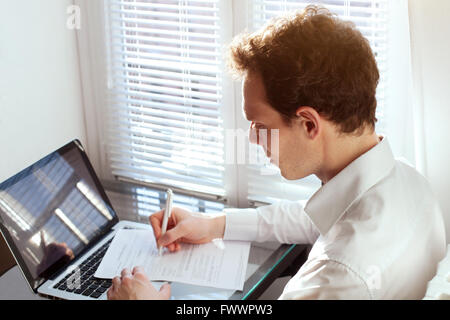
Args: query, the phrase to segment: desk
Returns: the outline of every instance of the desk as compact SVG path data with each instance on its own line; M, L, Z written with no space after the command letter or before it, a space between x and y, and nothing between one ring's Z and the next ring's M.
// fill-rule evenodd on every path
M188 300L193 299L239 299L250 300L257 299L267 288L275 280L294 264L300 266L306 259L309 246L305 245L292 245L273 243L252 243L246 277L243 291L233 291L176 283L172 283L172 298ZM165 192L125 183L111 182L103 182L108 196L119 218L148 224L148 215L165 207ZM15 266L0 278L0 299L44 299L41 297L33 294L21 274L19 268ZM198 212L219 213L225 207L222 203L190 197L175 195L174 200L174 205Z

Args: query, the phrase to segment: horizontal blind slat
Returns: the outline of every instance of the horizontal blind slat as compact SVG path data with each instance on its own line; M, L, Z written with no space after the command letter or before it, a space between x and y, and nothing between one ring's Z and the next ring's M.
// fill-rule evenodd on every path
M121 104L111 105L112 110L115 110L120 113L126 115L133 113L137 115L140 114L153 117L156 119L180 121L198 124L204 124L211 125L215 127L220 125L223 122L219 119L215 118L210 118L189 114L188 112L182 113L165 110L134 106L130 104L126 105ZM188 109L185 110L188 111Z
M157 102L149 100L144 100L129 98L125 98L115 97L110 102L111 105L116 104L120 104L124 106L132 105L135 106L140 106L153 109L172 111L177 112L181 112L185 113L189 110L189 114L207 117L210 118L218 118L220 113L218 109L213 108L209 109L205 108L194 108L190 106L186 106L179 104L174 104L166 102L162 103Z
M115 63L119 62L121 64L126 63L124 64L139 66L139 68L154 68L157 70L163 70L165 71L170 70L174 70L187 73L191 73L201 75L209 74L209 76L216 77L220 72L219 68L216 66L198 64L182 62L175 62L171 61L170 64L166 64L162 65L162 61L158 60L148 59L137 59L129 58L117 57L114 62Z
M156 93L140 92L128 90L120 88L116 88L112 95L117 96L122 96L147 99L151 101L152 100L168 102L179 103L187 105L190 105L198 107L207 107L216 109L220 106L218 102L209 101L197 99L193 99L185 97L178 97L167 95L160 94Z
M194 144L188 144L189 141L193 141L188 137L180 137L179 139L175 139L171 136L164 135L154 131L153 134L145 134L145 135L135 131L125 130L115 130L109 129L108 132L115 138L111 143L118 141L125 141L134 143L139 145L150 146L156 146L163 147L170 149L181 149L187 145L189 146L189 150L193 150L199 153L202 152L207 152L215 155L219 157L223 157L223 146L221 146L220 142L211 143L202 143L198 145Z
M159 156L155 153L150 154L150 155L145 152L137 152L138 148L133 146L133 150L128 153L124 153L119 143L115 143L115 148L111 148L109 153L112 161L119 161L130 164L135 163L137 158L142 163L146 163L153 167L176 172L180 174L198 176L202 177L220 179L222 170L218 167L208 167L192 164L194 165L185 166L180 162L173 162L170 158L166 158ZM162 163L170 163L172 167L163 166Z
M168 124L171 124L170 129L184 129L184 132L192 133L197 132L204 132L209 134L216 133L218 134L221 133L221 129L213 126L201 125L196 123L192 123L187 121L183 122L167 119L166 121L156 118L146 117L135 115L125 115L128 121L129 125L139 126L143 128L150 128L148 129L156 128L156 126L164 126L169 127ZM112 121L119 121L123 118L124 112L116 113L111 115Z
M208 84L213 86L217 88L217 90L221 90L220 81L214 73L212 76L196 75L170 70L136 68L131 66L124 65L121 67L115 66L111 66L110 71L114 73L114 75L120 74L124 75L133 74L139 74L144 76L148 76L149 79L153 79L156 76L160 78L163 77L166 79L177 79L177 81L183 80L187 81L188 80L192 83L199 83Z
M168 29L148 27L138 27L124 26L120 25L112 27L112 31L120 34L129 33L150 34L154 34L159 36L164 35L172 37L189 38L203 39L210 41L220 41L219 33L208 33L188 32L183 30L175 29L177 30L172 29Z
M122 0L110 0L111 5L127 5L141 7L172 7L177 8L181 6L184 6L182 2L177 5L174 5L169 2L165 3L154 3L146 1L142 1L128 0L130 1ZM220 0L188 0L189 6L187 7L192 8L207 8L209 7L204 7L205 4L213 5L217 4ZM198 6L194 5L199 2L202 6Z
M220 46L214 41L197 41L191 40L184 38L182 39L163 37L148 36L128 34L118 34L111 37L113 44L115 40L120 41L120 43L133 44L133 41L142 41L146 43L152 42L159 45L164 44L175 46L185 46L194 47L207 48L211 51L217 50Z
M206 92L217 92L221 93L221 88L216 85L213 85L201 83L194 83L191 81L188 82L188 79L183 79L183 75L180 75L180 79L174 80L155 77L150 78L148 77L130 74L130 73L115 75L113 81L119 85L128 81L133 82L137 82L145 84L154 85L154 84L171 86L172 87L189 87L189 89L202 90Z
M122 18L127 17L137 17L144 18L145 20L168 21L173 22L177 22L189 20L193 20L198 22L202 21L211 22L219 22L219 17L213 14L207 15L189 14L187 20L185 17L186 15L182 11L177 13L169 12L171 10L159 10L155 11L151 10L121 9L111 10L111 14L119 14Z
M186 59L186 56L205 56L208 58L196 58L195 60L199 62L210 63L210 60L216 59L221 56L219 52L213 51L208 51L200 50L189 48L185 48L182 46L173 47L157 45L149 45L138 43L122 43L113 43L112 46L115 50L116 53L126 55L135 55L139 54L143 58L147 57L151 58L152 56L148 52L156 51L160 53L164 52L178 57L178 59ZM164 58L160 55L159 53L159 58ZM171 57L167 57L164 59L168 59Z
M218 61L212 56L208 60L200 58L195 58L183 56L181 53L180 55L170 54L156 53L134 52L128 51L126 47L122 47L122 50L112 50L117 53L125 56L128 58L138 59L144 61L147 59L153 59L159 61L163 63L170 62L168 63L175 62L179 62L180 60L186 63L199 64L215 66L221 65L219 61ZM163 49L160 51L164 51Z
M216 139L219 141L222 141L222 134L221 130L199 131L192 134L192 130L190 128L184 129L185 128L171 127L149 123L131 123L129 119L125 119L111 115L107 116L111 118L110 123L115 125L125 127L131 127L140 132L144 135L148 133L149 134L154 132L165 133L169 135L177 134L189 137L196 135L197 136L204 136L216 138L217 137L221 137Z
M121 23L122 25L125 23L132 24L147 25L154 26L171 27L175 26L173 21L167 21L149 20L137 18L117 17L114 16L110 18L112 22ZM196 23L189 23L184 22L176 24L179 28L190 29L196 29L197 33L200 30L205 30L206 32L217 31L221 29L216 25L212 25Z
M211 138L211 135L208 135L209 140L199 138L194 136L184 135L179 132L165 132L156 127L152 130L141 130L141 128L134 126L130 126L128 122L117 122L117 127L112 128L108 128L108 132L112 135L115 134L116 136L125 135L133 136L137 139L141 139L149 144L153 142L166 141L169 146L172 142L181 144L185 143L190 144L195 144L197 148L202 148L203 146L207 146L209 152L213 153L217 150L223 150L223 141L218 138Z
M151 85L136 83L129 81L123 83L118 85L132 93L148 93L165 95L169 95L172 97L182 98L185 99L185 96L189 96L189 99L193 99L198 100L206 99L210 101L218 101L222 98L220 93L213 93L205 92L190 90L188 81L184 85L185 88L176 88L172 86L168 86L166 82L166 86L162 85Z

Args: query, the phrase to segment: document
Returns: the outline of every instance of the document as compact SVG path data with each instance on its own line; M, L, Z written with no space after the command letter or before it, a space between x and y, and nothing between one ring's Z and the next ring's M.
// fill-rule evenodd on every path
M165 248L163 255L159 256L155 238L152 230L132 229L119 229L94 275L99 278L111 279L119 275L124 268L131 269L136 266L142 266L150 280L157 281L157 280L170 281L226 289L243 290L250 248L250 242L216 240L210 243L197 245L181 243L181 250L172 254Z

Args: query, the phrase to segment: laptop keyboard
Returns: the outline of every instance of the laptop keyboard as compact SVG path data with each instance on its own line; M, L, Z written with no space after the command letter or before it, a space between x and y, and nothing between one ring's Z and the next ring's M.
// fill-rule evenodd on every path
M112 240L111 239L98 249L79 266L79 273L77 274L77 268L68 274L56 284L52 287L65 292L71 292L94 298L98 298L112 285L112 280L108 279L102 279L94 278L94 274L109 246ZM80 281L79 281L73 277L80 276Z

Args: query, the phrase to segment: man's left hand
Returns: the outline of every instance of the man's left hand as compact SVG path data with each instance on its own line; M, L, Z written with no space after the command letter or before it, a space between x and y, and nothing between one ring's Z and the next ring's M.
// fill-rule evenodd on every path
M131 273L129 269L124 269L121 273L121 277L115 277L112 281L112 285L107 292L107 296L109 300L166 300L170 298L171 294L171 289L169 284L163 285L158 292L143 271L143 269L139 267L134 267Z

